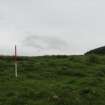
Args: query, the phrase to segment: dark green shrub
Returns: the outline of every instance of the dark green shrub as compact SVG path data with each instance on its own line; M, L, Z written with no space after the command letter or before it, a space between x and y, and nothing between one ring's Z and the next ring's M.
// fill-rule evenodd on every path
M75 76L80 77L82 76L85 76L85 74L79 70L75 69L73 69L66 67L64 67L60 70L56 72L60 75Z
M87 58L87 63L90 64L99 63L99 60L98 56L91 54L93 55L89 55Z

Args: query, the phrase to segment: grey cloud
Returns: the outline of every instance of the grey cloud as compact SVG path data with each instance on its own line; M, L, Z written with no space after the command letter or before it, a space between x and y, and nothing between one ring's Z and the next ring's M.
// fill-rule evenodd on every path
M69 47L68 43L64 40L60 38L56 37L51 37L53 36L49 37L51 36L43 36L35 35L31 35L27 37L26 37L24 41L22 42L24 46L34 47L35 48L41 50L47 50L45 49L50 50L64 50L68 48L69 48Z
M5 11L4 10L0 10L0 21L2 21L6 19Z
M6 19L4 28L6 31L6 27L5 29L6 26L8 31L8 27L11 27L13 31L14 30L19 31L42 32L53 32L77 32L105 32L104 28L105 26L105 15L104 10L105 12L105 5L104 7L105 1L103 0L86 0L88 1L80 0L2 0L4 1L0 1L0 9L2 9L6 11L6 13L7 19ZM0 22L0 23L1 28L3 24L1 24L3 22ZM14 25L11 25L12 24Z

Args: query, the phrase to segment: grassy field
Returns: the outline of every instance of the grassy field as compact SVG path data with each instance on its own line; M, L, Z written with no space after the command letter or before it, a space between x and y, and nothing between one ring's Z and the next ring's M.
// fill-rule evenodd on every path
M105 105L105 56L100 55L81 55L79 56L52 56L32 57L19 57L18 60L18 78L15 78L14 73L14 68L13 57L9 57L3 56L0 57L0 105Z

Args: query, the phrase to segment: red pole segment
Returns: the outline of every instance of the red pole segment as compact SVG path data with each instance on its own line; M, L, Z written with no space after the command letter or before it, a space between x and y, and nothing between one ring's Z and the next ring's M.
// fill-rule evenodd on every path
M17 48L15 44L15 64L17 61Z

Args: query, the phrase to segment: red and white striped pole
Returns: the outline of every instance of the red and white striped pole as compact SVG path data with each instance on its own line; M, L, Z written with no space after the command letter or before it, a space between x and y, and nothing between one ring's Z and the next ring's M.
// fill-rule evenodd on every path
M18 75L17 70L17 46L15 44L15 77L17 78Z

